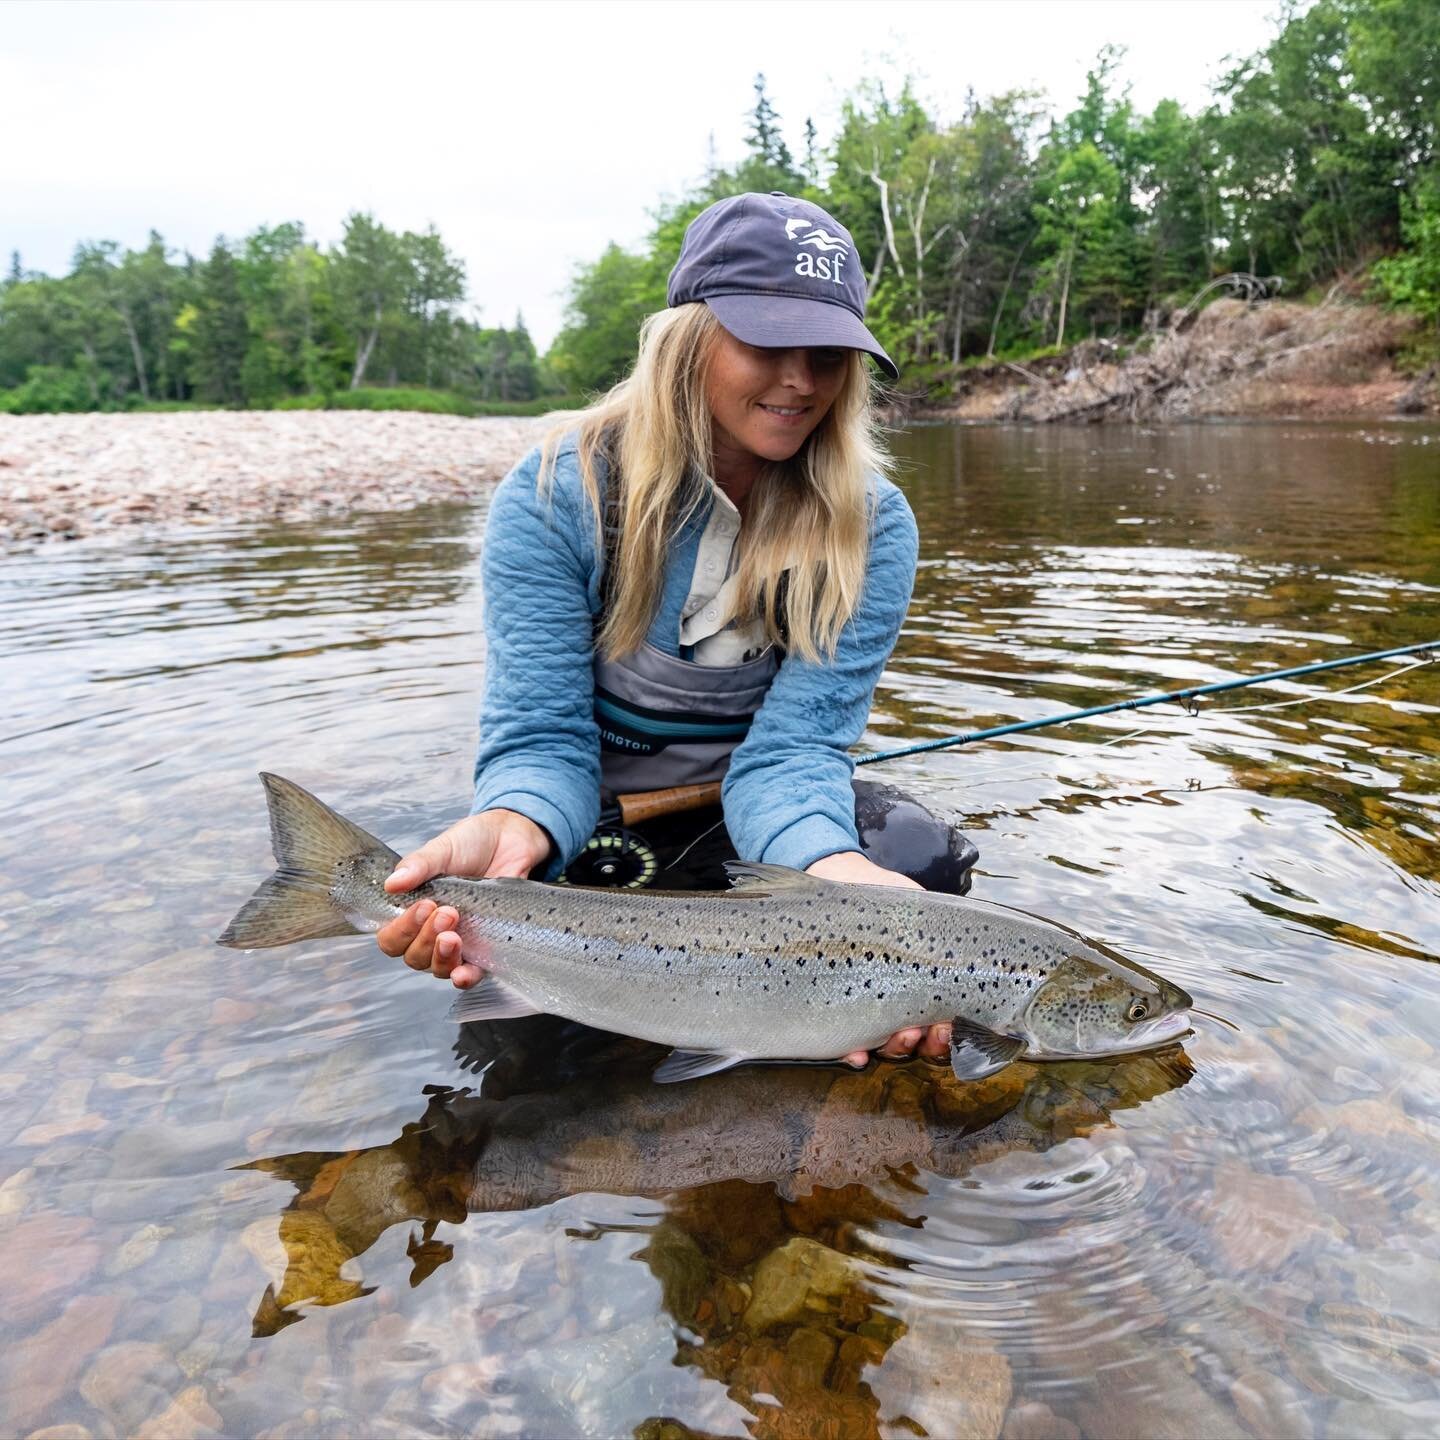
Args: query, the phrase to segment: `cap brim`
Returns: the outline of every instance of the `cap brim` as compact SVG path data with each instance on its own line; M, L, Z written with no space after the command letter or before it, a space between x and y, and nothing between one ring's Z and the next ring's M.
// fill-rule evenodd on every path
M751 294L706 297L704 302L728 332L747 344L768 348L811 347L835 347L859 350L873 356L891 379L899 378L897 367L854 312L843 306L801 297Z

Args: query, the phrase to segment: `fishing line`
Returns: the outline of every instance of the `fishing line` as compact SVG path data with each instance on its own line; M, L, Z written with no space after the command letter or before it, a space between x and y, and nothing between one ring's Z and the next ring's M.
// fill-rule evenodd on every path
M1335 691L1300 697L1290 700L1266 702L1257 705L1229 707L1217 713L1225 714L1253 712L1291 707L1338 696L1353 694L1387 681L1433 662L1433 657L1426 655L1377 678Z
M680 863L699 842L711 834L725 822L723 817L696 836L676 857L663 868L667 870Z

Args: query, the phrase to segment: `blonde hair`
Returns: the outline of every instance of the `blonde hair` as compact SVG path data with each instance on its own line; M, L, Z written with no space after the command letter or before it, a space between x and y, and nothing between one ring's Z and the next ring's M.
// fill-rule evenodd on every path
M593 513L598 554L605 555L606 506L601 497L601 468L608 470L610 518L619 527L607 550L616 572L606 581L607 607L595 644L606 659L630 654L642 645L659 604L668 547L707 496L702 477L713 474L711 415L706 396L707 363L723 329L705 304L693 303L652 314L641 327L637 358L630 374L585 410L570 413L544 436L540 487L549 487L561 439L577 431L582 482ZM764 467L750 494L737 574L735 618L762 617L767 638L810 661L831 656L862 595L868 554L872 496L870 476L887 474L892 466L874 417L870 376L861 352L849 351L845 377L831 409L793 458Z

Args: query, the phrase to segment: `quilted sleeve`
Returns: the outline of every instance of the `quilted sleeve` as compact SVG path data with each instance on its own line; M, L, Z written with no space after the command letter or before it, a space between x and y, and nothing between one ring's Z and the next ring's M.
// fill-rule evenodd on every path
M552 487L543 499L537 492L539 450L524 458L498 487L488 517L482 557L486 659L472 812L505 807L527 816L547 831L556 846L548 873L556 873L584 846L598 819L600 771L599 738L593 710L593 624L600 600L593 532L573 450L560 452Z

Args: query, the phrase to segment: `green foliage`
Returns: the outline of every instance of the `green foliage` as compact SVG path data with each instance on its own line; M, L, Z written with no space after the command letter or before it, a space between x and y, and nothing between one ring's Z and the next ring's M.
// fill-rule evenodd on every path
M185 342L185 356L198 399L225 405L238 405L253 393L245 383L254 379L246 374L250 339L245 305L241 294L238 265L223 238L216 241L209 260L202 269L195 302L176 318L176 328Z
M1372 272L1383 294L1393 304L1410 309L1429 322L1435 332L1434 341L1440 344L1440 172L1417 189L1412 197L1403 197L1401 227L1406 249L1376 264Z
M594 264L578 268L571 286L564 324L547 356L552 370L564 388L574 392L603 391L623 377L634 359L639 328L645 317L665 306L663 282L657 285L655 268L648 257L634 255L611 243Z
M93 408L91 393L85 376L76 370L50 365L29 366L25 380L21 385L0 393L0 413L27 414L82 412Z
M517 315L514 328L477 329L472 335L473 363L479 397L485 401L505 403L533 401L541 391L541 376L538 356L522 317Z

